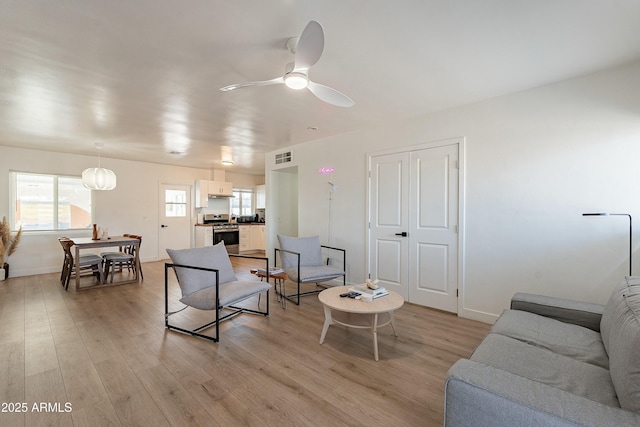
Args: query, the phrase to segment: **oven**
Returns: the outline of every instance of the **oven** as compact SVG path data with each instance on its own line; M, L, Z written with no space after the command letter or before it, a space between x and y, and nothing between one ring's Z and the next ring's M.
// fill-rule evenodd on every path
M225 214L204 214L204 224L211 224L213 231L213 245L223 241L228 253L239 254L239 227L237 223L229 223L229 215Z
M213 244L215 245L222 241L223 241L226 249L228 253L235 254L239 254L239 225L231 223L227 223L225 224L217 224L213 225Z

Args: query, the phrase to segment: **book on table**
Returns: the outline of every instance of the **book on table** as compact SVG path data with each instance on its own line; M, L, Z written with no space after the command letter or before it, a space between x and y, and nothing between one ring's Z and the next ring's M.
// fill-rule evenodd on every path
M374 299L377 298L384 296L389 294L389 293L386 289L382 287L378 287L377 289L371 289L369 288L365 285L361 285L359 286L354 286L350 288L350 291L357 292L363 294L371 295Z
M269 269L269 275L280 274L284 272L285 271L281 268L272 268L274 269ZM267 271L265 268L257 268L257 271L258 273L266 275Z

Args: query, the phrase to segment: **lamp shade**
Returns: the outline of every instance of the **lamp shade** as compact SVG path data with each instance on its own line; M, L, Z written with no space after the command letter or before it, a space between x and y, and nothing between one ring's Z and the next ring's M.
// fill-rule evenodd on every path
M98 167L100 168L87 168L82 173L82 182L84 187L93 190L113 190L116 186L116 176L114 172L108 169Z

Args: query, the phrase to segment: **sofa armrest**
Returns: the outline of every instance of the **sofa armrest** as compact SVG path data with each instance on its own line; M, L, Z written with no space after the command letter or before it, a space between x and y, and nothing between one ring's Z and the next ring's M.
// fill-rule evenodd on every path
M516 293L511 300L511 309L531 312L543 316L555 319L563 322L585 327L600 332L600 322L605 305L582 302L571 300L545 296L523 293Z
M534 381L470 360L462 359L455 363L447 374L445 389L445 416L444 425L449 427L468 426L496 426L500 425L525 426L551 425L556 426L601 426L605 425L626 426L640 426L640 415L622 409L609 406L578 396L542 383Z

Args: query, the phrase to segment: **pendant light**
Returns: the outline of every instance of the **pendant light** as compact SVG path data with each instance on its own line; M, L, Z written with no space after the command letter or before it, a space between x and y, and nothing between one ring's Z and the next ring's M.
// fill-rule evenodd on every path
M97 168L87 168L82 173L82 182L84 187L93 190L113 190L116 186L116 174L111 170L100 167L100 151L103 146L102 142L94 144L98 150L99 156L99 164Z

